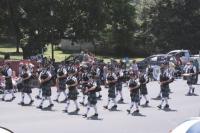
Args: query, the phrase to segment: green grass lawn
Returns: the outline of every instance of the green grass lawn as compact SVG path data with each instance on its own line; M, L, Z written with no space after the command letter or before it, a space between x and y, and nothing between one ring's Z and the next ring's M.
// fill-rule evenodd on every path
M10 58L13 60L19 60L23 59L22 55L22 51L20 48L20 52L18 55L16 52L16 48L12 45L14 44L5 43L1 43L0 41L0 59L3 59L5 54L8 53L10 54ZM66 53L58 49L55 49L54 53L54 57L56 61L57 62L61 61L68 57L71 54L67 53ZM51 48L50 44L47 48L47 51L45 51L44 56L52 58L51 57ZM103 59L104 59L105 62L110 62L110 58L111 58L113 57L97 56L98 58ZM132 59L136 59L138 61L142 60L144 58L131 58L130 56L131 61ZM117 60L120 60L116 58L114 58Z

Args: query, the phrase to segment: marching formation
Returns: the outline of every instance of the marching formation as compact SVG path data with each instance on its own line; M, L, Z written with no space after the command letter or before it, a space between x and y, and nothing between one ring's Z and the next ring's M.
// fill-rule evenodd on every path
M144 106L149 106L150 102L148 95L148 91L147 84L152 80L150 75L152 71L148 67L144 70L140 70L138 69L136 61L134 61L128 66L122 61L117 62L113 60L109 63L105 63L102 61L98 60L90 53L83 53L83 60L75 60L68 62L63 62L57 65L57 68L50 63L46 62L41 63L35 70L27 64L20 64L19 73L18 77L16 80L17 84L13 86L13 71L8 62L3 67L1 73L3 76L5 81L5 85L2 98L2 101L9 100L5 97L8 95L12 95L11 101L15 99L14 89L16 88L21 94L21 101L19 104L23 106L26 105L31 105L35 102L32 96L32 88L31 84L32 80L37 80L39 85L38 94L36 97L37 100L40 100L40 104L36 108L43 109L43 104L46 99L49 103L48 108L52 108L54 106L53 102L64 103L66 104L64 110L64 112L68 113L68 109L72 102L75 106L75 112L79 113L80 105L84 106L86 110L82 117L88 117L89 109L94 109L95 113L92 117L98 117L98 113L97 104L102 97L101 93L103 86L108 89L107 104L103 106L104 109L113 110L117 110L119 101L120 103L124 102L123 92L124 86L123 88L124 83L128 87L130 94L130 107L127 107L127 113L138 113L140 112L139 108L141 99L144 98L145 100ZM161 100L159 105L157 107L160 109L169 109L169 105L168 98L169 100L170 89L169 84L174 82L175 76L175 71L169 67L169 62L165 61L160 67L160 72L157 80L160 85L160 91L158 97ZM189 87L187 95L194 95L195 89L193 86L194 82L194 77L197 72L196 67L192 63L190 60L183 69L182 74L187 81L188 87ZM55 85L57 89L57 93L56 98L52 101L51 97L52 95L51 89L52 85ZM65 98L62 102L59 99L61 94L64 94ZM25 103L24 99L26 95L29 99L29 103ZM78 101L78 95L81 95L81 97Z

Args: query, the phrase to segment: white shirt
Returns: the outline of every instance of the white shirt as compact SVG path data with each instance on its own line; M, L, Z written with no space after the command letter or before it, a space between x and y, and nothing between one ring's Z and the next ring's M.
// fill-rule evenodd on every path
M7 71L8 77L11 77L12 75L12 69L10 67Z

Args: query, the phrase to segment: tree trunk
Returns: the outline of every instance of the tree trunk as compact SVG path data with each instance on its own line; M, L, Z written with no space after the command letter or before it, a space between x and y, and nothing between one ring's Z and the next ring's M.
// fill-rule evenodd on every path
M15 7L16 9L15 5L16 7L15 3L11 3L13 2L9 0L7 0L8 11L10 16L11 23L13 28L13 32L15 37L16 49L16 53L19 53L20 43L20 32L19 27L16 21L16 13L15 15L16 10Z

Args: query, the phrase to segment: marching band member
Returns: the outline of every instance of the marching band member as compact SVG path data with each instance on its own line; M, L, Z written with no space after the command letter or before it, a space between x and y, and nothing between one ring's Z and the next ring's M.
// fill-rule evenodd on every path
M77 82L78 82L76 77L74 75L76 71L75 69L72 68L68 69L68 76L66 80L66 83L68 87L69 92L68 90L68 99L66 103L67 103L67 104L64 111L65 111L67 114L70 103L70 100L73 100L75 104L76 108L75 112L78 112L80 110L77 102L78 92L76 86L77 86Z
M66 85L66 81L67 71L64 67L65 66L60 65L59 69L57 71L57 80L56 78L57 86L57 94L58 92L56 99L53 101L59 102L59 98L62 91L63 93L65 96L64 102L65 101L67 101Z
M29 105L31 105L34 101L31 96L32 90L31 86L30 85L31 73L28 69L28 66L27 65L23 65L22 70L22 72L20 76L22 80L22 93L21 91L22 101L20 103L22 106L25 105L24 101L25 93L27 94L30 99Z
M47 107L51 107L50 108L54 106L53 102L52 104L51 95L51 80L52 76L50 71L46 68L44 67L42 71L39 76L39 81L41 86L40 86L42 90L42 99L40 105L37 107L41 109L43 108L43 103L45 100L49 100L49 106Z
M149 102L148 98L147 97L148 93L146 84L150 81L149 80L146 74L142 73L140 73L139 76L140 90L141 97L140 98L141 100L142 96L143 96L146 102L145 101L145 106L148 106Z
M114 106L111 107L111 110L117 109L116 94L115 87L117 79L117 77L115 73L114 73L112 69L114 69L110 66L109 70L108 68L108 73L106 77L106 82L108 85L108 100L107 105L104 106L105 110L106 108L107 110L111 100L114 102Z
M95 78L94 76L90 76L89 83L88 81L87 87L85 91L85 93L89 94L88 95L87 110L85 114L82 116L87 117L88 114L91 107L93 107L95 112L95 114L91 117L98 117L97 106L96 107L97 102L97 98L96 93L97 84L94 80L93 78Z
M194 95L194 91L195 89L192 85L196 83L194 83L195 81L195 76L197 72L196 67L194 66L192 61L191 61L187 63L184 69L185 69L185 74L184 75L186 76L187 82L189 89L188 93L186 94L189 95Z
M137 82L137 78L134 73L131 73L130 75L130 79L128 85L130 91L131 103L129 110L128 108L127 111L130 115L132 109L134 106L135 104L136 110L133 112L138 113L139 113L139 105L138 107L139 103L139 99L140 101L139 94L139 90L140 84L138 80Z
M169 88L169 83L171 82L171 78L172 78L170 74L168 72L166 68L166 62L162 64L160 70L161 68L160 73L159 80L161 91L161 104L157 106L157 107L161 109L163 105L164 101L165 103L164 109L168 109L169 107L168 101L170 89Z
M10 66L10 63L6 63L4 67L3 68L2 73L5 79L5 88L4 93L2 99L2 101L6 101L5 100L6 95L11 93L12 97L10 100L12 101L13 100L16 98L14 94L13 88L12 77L12 70Z

